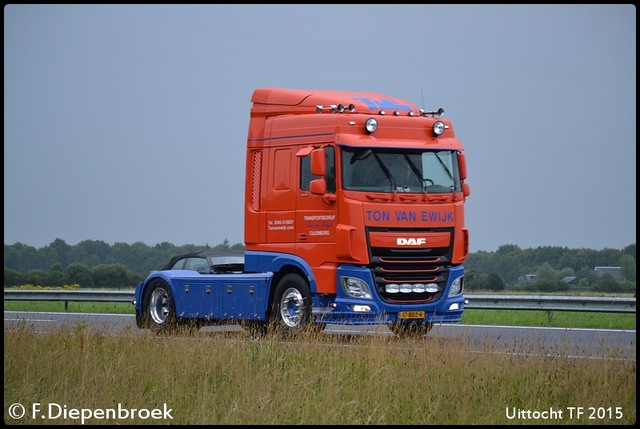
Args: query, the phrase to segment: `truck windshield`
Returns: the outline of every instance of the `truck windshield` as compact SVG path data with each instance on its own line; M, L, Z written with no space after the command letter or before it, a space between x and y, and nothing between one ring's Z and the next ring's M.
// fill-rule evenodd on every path
M342 146L341 150L342 168L342 181L343 189L348 190L377 192L444 193L452 193L461 191L457 160L457 152L453 150L407 150L372 148L355 148Z

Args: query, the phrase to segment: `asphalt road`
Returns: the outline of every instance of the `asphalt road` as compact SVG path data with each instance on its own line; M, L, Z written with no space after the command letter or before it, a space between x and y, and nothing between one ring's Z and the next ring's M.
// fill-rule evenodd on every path
M554 355L584 358L636 360L636 330L627 330L498 326L451 324L434 325L432 330L425 338L438 338L467 341L479 352L503 353L527 355ZM153 335L149 330L141 330L136 327L134 315L95 314L91 313L67 313L4 311L4 328L28 326L39 332L51 332L62 328L73 329L79 326L107 334ZM328 325L323 333L327 335L355 336L360 335L393 335L386 326L354 326ZM241 327L237 325L229 326L209 326L201 328L200 333L205 337L210 333L225 331L242 331Z

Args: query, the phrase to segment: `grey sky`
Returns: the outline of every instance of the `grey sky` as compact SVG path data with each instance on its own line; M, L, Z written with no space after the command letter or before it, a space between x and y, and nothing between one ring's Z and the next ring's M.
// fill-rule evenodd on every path
M243 242L244 161L251 93L258 87L373 91L409 100L428 109L444 108L466 150L471 190L466 212L472 251L494 251L503 243L522 247L621 248L636 242L636 10L634 5L329 5L63 5L9 5L4 7L4 243L43 247L59 237L72 245L87 239L129 243L218 244Z

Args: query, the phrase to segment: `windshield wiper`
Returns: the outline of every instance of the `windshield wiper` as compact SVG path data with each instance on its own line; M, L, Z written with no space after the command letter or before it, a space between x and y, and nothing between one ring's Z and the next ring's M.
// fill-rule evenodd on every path
M390 181L391 185L391 190L395 190L396 186L395 181L390 171L386 165L376 152L374 150L373 154L376 160L385 174L388 180Z
M427 188L426 182L422 175L420 171L415 164L407 154L403 154L403 155L409 166L413 174L418 178L421 183L422 187L422 190L426 192L426 186Z
M434 152L434 155L441 165L449 177L452 181L452 182L456 182L455 181L452 174L446 165L439 156L437 152Z

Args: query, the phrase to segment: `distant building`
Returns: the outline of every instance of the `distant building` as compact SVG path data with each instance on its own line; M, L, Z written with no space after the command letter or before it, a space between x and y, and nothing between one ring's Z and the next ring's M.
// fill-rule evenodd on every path
M518 280L518 284L520 284L533 283L537 281L537 274L526 274L524 275L519 277Z
M609 274L614 280L619 281L624 280L624 278L621 267L605 266L597 266L594 270L596 277L600 278L605 274Z

